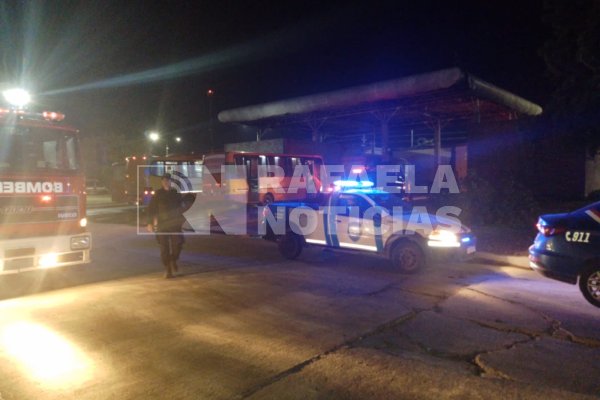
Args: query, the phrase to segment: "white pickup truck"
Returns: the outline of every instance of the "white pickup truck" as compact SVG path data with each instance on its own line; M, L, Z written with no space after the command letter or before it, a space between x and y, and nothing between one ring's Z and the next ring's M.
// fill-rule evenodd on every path
M355 187L322 195L318 202L289 202L271 203L264 208L261 227L263 238L277 242L282 255L290 260L298 257L305 245L315 245L338 249L372 253L389 259L394 268L403 273L413 273L423 268L431 257L465 256L475 252L475 238L468 227L461 225L457 218L445 215L432 215L423 207L412 207L405 203L399 195L371 188Z

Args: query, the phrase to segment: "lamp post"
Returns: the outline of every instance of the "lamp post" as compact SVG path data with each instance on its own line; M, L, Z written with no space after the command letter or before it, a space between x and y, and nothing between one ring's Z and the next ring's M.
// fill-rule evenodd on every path
M146 134L146 136L150 143L149 148L149 154L152 154L152 150L153 144L158 142L160 140L160 136L159 132L155 131L147 131Z
M161 136L159 132L154 131L150 131L146 134L151 143L155 143L159 142L161 140ZM170 147L169 146L169 139L168 137L164 137L165 145L165 156L169 156ZM181 143L182 139L178 136L172 138L175 142L177 144Z
M168 143L168 139L165 139L165 156L169 156L169 152L170 148ZM174 137L174 141L177 143L180 143L181 141L181 137Z
M212 112L213 106L213 99L214 93L215 93L213 89L208 89L207 92L208 103L209 119L209 127L210 143L210 147L211 153L214 149L214 144L213 123L213 115L212 117L213 111Z
M148 133L148 137L150 141L155 142L156 142L160 139L160 135L158 132L152 131Z

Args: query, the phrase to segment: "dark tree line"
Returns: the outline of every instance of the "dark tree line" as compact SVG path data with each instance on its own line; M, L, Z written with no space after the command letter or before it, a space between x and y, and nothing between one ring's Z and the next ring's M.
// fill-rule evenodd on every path
M546 108L556 131L569 133L565 138L571 144L584 146L592 155L600 148L600 0L546 0L543 21L552 29L552 37L543 45L540 52L546 63L546 72L554 88L553 94Z

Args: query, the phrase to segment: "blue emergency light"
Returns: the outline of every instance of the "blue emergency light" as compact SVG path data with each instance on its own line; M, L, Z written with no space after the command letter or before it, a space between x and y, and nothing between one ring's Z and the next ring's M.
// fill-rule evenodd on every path
M334 185L338 190L344 188L369 188L374 186L374 183L371 181L366 181L346 180L338 180L333 182Z

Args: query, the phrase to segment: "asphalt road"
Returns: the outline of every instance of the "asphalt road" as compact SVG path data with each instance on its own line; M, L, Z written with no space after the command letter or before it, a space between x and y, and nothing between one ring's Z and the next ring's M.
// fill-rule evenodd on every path
M93 263L84 266L0 277L0 377L0 399L339 399L393 398L414 399L599 398L600 392L600 310L587 304L573 286L547 280L525 269L472 263L431 265L426 272L413 276L397 275L380 259L359 254L340 254L309 248L296 262L282 260L273 244L256 239L224 236L188 237L178 278L164 280L154 237L136 235L136 227L130 224L90 223L94 240Z

